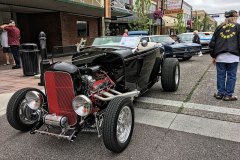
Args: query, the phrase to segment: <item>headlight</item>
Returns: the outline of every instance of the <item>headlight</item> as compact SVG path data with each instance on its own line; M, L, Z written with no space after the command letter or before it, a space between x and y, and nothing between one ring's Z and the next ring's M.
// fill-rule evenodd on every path
M25 97L28 107L32 109L33 110L37 110L41 105L42 107L42 105L44 101L43 96L41 95L42 94L36 91L30 91L28 92L27 92Z
M91 100L86 96L84 95L80 95L78 96L77 96L73 99L72 104L73 108L77 115L78 114L80 116L86 116L90 114L91 112L92 104Z

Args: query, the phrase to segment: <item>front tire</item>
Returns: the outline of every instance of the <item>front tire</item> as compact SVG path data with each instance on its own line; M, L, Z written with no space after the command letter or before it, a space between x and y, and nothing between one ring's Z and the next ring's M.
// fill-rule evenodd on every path
M27 104L24 104L25 96L29 91L36 91L42 94L44 97L45 98L44 94L39 90L34 88L24 88L19 90L15 93L13 95L10 99L7 106L7 110L6 113L7 119L10 125L14 128L21 131L28 131L32 129L35 125L37 121L37 119L36 117L32 117L32 119L28 119L31 111L33 110L29 109L25 106L23 106ZM29 114L28 115L28 116L25 115ZM24 108L24 112L23 110Z
M175 58L168 58L164 60L161 74L161 78L162 88L166 91L173 92L177 90L179 85L180 77L180 70L179 61Z
M129 144L131 139L134 126L134 110L132 104L132 103L129 98L123 97L118 97L114 99L108 104L108 105L104 114L103 133L103 141L106 148L113 152L119 153L123 151L128 145Z

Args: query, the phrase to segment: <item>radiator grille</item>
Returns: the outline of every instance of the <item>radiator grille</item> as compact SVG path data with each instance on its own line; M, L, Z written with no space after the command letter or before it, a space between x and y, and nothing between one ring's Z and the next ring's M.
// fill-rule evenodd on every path
M71 126L76 124L77 122L77 116L72 107L72 101L75 97L74 93L74 89L72 79L70 74L63 72L59 72L47 71L45 74L45 84L48 102L49 113L68 117L68 121Z

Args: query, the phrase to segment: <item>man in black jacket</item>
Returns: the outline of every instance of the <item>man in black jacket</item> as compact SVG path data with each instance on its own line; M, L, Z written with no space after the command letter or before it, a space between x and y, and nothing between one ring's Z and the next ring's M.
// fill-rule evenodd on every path
M240 51L240 26L237 22L238 16L237 12L233 10L230 11L225 13L225 18L226 16L225 22L218 26L216 30L213 35L212 39L209 45L212 51L210 53L212 60L213 64L216 64L217 74L217 88L218 92L213 95L217 99L222 99L226 101L230 101L237 100L237 97L233 95L237 78L237 70L239 61Z
M199 38L198 31L196 30L193 32L194 36L192 40L193 43L196 43L201 45L200 40L200 36ZM202 56L202 52L201 51L197 54L200 56Z

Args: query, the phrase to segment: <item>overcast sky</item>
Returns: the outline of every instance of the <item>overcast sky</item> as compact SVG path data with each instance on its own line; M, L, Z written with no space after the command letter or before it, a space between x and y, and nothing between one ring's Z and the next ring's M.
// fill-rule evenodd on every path
M223 13L226 11L233 10L239 11L240 9L240 0L184 0L188 3L193 6L193 10L205 10L208 14ZM219 22L219 21L223 21L224 17L219 18L215 19ZM240 17L238 21L239 23L240 21Z

